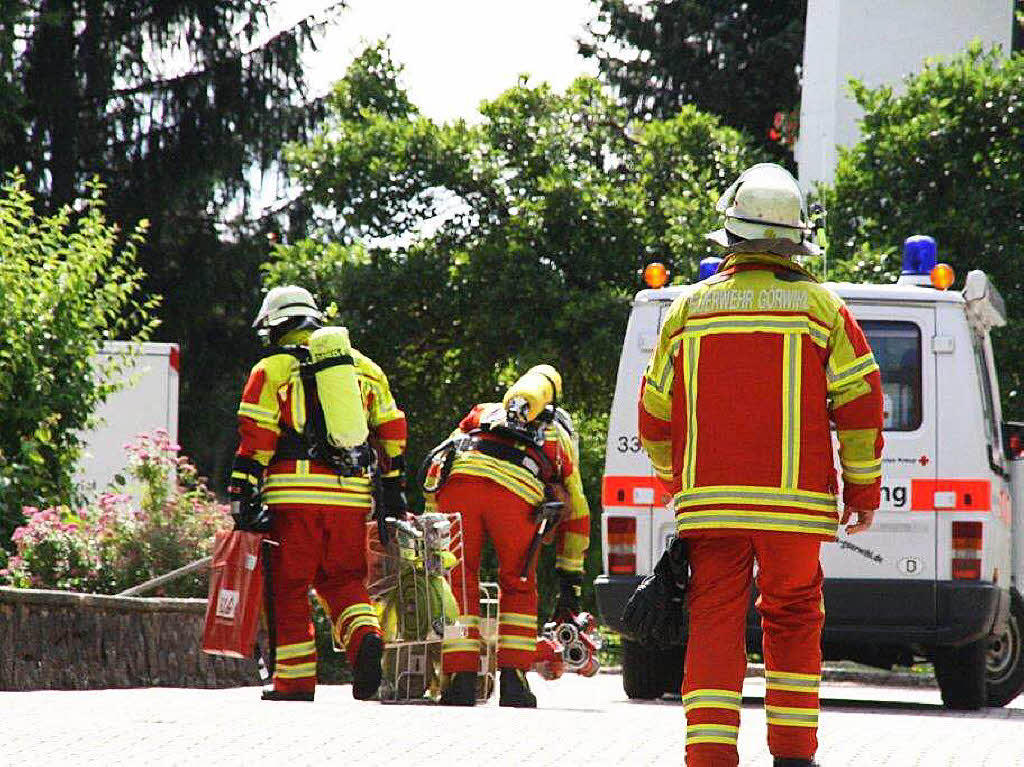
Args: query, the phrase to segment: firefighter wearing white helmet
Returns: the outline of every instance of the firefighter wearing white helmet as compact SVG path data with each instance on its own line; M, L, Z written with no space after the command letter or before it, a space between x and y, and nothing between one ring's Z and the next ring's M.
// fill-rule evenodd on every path
M532 367L508 389L502 401L478 404L464 417L449 439L430 453L424 468L424 488L428 506L462 514L463 558L452 574L453 592L465 609L459 621L466 627L466 636L445 636L442 646L442 667L449 680L440 702L447 705L474 706L481 644L478 578L485 536L493 542L499 562L500 593L497 662L500 669L499 706L529 708L537 706L525 675L535 661L537 630L536 560L540 541L551 532L556 540L556 569L561 587L553 618L564 620L580 612L578 601L584 554L589 543L589 510L583 492L571 419L558 407L562 386L561 376L550 364Z
M345 648L353 671L353 696L360 700L372 697L380 684L382 643L379 621L365 589L365 520L372 509L383 539L387 534L384 517L405 515L404 460L407 427L404 414L396 405L383 371L349 343L347 328L322 326L323 316L309 291L293 284L270 290L252 324L269 345L266 354L252 369L238 408L239 443L229 486L236 529L270 533L276 542L271 561L274 644L272 649L273 687L263 692L264 700L313 700L316 680L316 650L310 615L309 588L313 587L328 610L336 641Z
M745 171L725 192L717 205L724 227L707 235L728 253L716 272L677 299L666 315L640 390L639 434L656 473L672 491L677 535L652 577L637 589L622 619L630 627L658 626L644 616L669 612L685 595L689 624L682 699L687 718L686 763L692 767L738 765L737 742L746 661L744 635L755 561L763 635L768 745L778 767L815 764L823 613L820 544L835 539L838 526L856 517L847 534L869 528L880 498L883 409L879 369L861 329L841 299L792 260L791 256L816 254L799 186L790 174L777 164L758 164ZM830 424L835 424L843 477L841 520Z

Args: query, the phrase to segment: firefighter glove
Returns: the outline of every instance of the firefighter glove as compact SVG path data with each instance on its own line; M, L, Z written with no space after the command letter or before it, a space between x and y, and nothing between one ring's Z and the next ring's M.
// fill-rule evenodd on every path
M571 572L560 569L556 569L559 586L559 592L552 617L552 621L561 622L569 620L579 614L581 610L579 602L581 591L582 573Z
M237 530L262 533L270 531L271 515L269 508L262 503L260 485L263 472L263 465L251 458L236 455L233 465L228 490L231 502L231 513Z
M642 643L659 647L671 647L682 643L685 620L684 605L685 590L689 576L689 568L684 540L674 539L655 567L654 572L642 581L628 601L622 616L622 621L627 634Z

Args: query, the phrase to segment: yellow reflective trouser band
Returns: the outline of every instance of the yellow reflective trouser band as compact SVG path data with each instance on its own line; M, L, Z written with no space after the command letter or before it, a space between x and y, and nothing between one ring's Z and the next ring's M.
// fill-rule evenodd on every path
M274 676L283 679L295 679L300 678L315 677L316 673L316 661L293 665L278 663L275 670Z
M530 629L535 629L537 625L537 619L535 615L512 613L499 613L499 623L508 626L520 627Z
M459 616L459 622L470 627L478 627L481 619L478 615L467 614Z
M871 352L844 366L835 368L830 364L826 371L828 390L834 390L856 379L861 378L878 369L877 364Z
M676 527L678 532L720 528L767 530L816 534L831 536L835 535L838 525L837 520L798 514L755 512L739 509L718 509L707 511L684 511L676 513Z
M681 508L708 505L722 506L731 504L777 506L786 506L817 511L834 511L836 507L836 497L831 494L801 490L797 488L783 488L751 486L705 486L685 489L676 494L674 500L674 508Z
M312 491L271 490L264 493L263 501L269 504L306 504L363 508L371 509L372 503L369 495L343 491L339 492L310 490Z
M451 653L464 652L479 653L480 649L480 640L473 638L455 638L451 639L444 639L442 643L442 653Z
M802 347L799 336L785 335L783 342L782 403L782 477L781 486L785 489L795 489L798 483L799 475L801 411L800 395L801 391L801 361Z
M353 633L360 627L373 627L379 629L380 627L379 621L376 615L370 616L360 616L353 619L348 623L341 643L347 646L351 639Z
M345 621L355 616L364 615L371 615L376 617L376 611L373 606L367 603L356 603L348 607L341 611L336 620L336 624L339 625Z
M818 692L820 681L820 675L773 671L765 671L766 689L810 693L814 694Z
M514 635L499 635L498 640L498 649L519 650L534 652L536 649L536 637L525 637Z
M800 727L817 727L818 721L818 708L800 708L765 705L767 724L774 725Z
M704 743L716 743L730 745L735 745L738 738L738 726L711 724L696 724L687 726L686 744L690 745Z
M718 708L739 711L742 700L741 694L735 691L720 689L697 689L682 696L682 701L685 710L705 708Z
M687 414L688 418L684 457L683 484L686 488L695 485L696 464L697 432L697 369L698 365L700 341L699 337L693 337L685 340L683 346L683 370L687 402Z
M314 654L316 650L315 641L310 641L287 645L282 645L276 648L275 656L278 661L283 661L307 655Z

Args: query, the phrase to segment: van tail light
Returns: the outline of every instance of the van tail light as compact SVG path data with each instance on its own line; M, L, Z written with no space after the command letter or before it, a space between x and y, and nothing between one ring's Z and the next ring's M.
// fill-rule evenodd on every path
M952 524L952 578L958 580L979 580L981 576L981 562L983 543L982 522L954 522Z
M613 516L607 518L608 569L610 574L629 575L636 575L636 519L632 517Z

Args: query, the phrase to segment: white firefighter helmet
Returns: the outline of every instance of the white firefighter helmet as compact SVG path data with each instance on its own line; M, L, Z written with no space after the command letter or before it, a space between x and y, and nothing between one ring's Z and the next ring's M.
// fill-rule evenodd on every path
M807 217L802 193L795 179L785 168L773 163L759 163L747 169L725 192L716 204L716 210L724 214L724 227L706 235L710 240L732 251L766 251L783 255L814 255L820 253L819 247L807 239L811 229Z
M274 287L266 295L252 326L258 329L261 335L266 335L273 329L291 320L308 320L318 324L322 317L314 299L307 289L293 285Z

